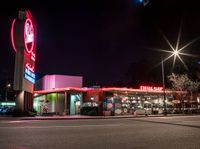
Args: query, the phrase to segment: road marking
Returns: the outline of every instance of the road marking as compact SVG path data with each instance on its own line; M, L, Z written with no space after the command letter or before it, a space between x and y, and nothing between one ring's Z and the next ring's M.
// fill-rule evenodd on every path
M26 126L12 127L6 127L8 126L4 127L1 126L0 129L10 129L8 128L13 129L17 129L15 128L20 129L18 128L23 129L25 129L23 128L28 129L41 129L56 128L72 128L87 127L102 127L100 126L105 127L114 127L121 126L125 126L127 125L122 124L111 124L109 125L104 124L100 125L86 125L72 126ZM127 126L131 126L132 125L128 125Z
M9 123L22 123L24 121L8 121L10 122L6 122Z
M33 120L35 121L29 120L18 120L14 121L13 120L9 121L1 121L0 123L6 124L4 123L8 124L17 123L31 123L29 122L33 123L31 122L36 122L40 120Z

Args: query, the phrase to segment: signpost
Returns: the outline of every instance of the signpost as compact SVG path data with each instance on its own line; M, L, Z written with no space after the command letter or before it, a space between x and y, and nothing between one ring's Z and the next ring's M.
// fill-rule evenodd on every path
M14 88L17 92L16 101L16 106L23 111L32 111L33 109L33 94L35 79L35 72L36 50L36 35L37 31L36 24L29 10L20 10L17 18L14 19L12 23L11 34L11 39L13 47L16 53L15 59L15 63L14 84Z

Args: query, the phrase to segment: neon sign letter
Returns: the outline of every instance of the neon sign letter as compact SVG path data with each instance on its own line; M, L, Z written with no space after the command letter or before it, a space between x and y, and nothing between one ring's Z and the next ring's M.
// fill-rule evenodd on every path
M32 22L30 19L28 19L25 21L24 32L24 39L25 47L26 51L30 54L33 50L34 46L34 30Z
M141 91L142 90L153 91L162 91L163 89L163 87L159 87L149 86L140 86Z

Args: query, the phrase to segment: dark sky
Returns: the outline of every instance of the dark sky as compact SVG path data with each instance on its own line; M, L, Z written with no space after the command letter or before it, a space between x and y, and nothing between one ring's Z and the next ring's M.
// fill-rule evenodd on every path
M148 67L153 67L154 62L158 63L162 54L148 49L155 48L159 48L168 49L169 47L163 39L159 31L164 32L171 42L175 43L181 19L183 23L181 42L180 45L183 45L200 35L200 6L197 0L150 0L150 2L146 7L141 6L134 0L53 0L8 0L0 3L0 80L4 80L7 74L11 79L13 76L15 54L11 46L10 37L10 31L12 19L16 16L19 8L25 7L29 9L36 21L38 26L36 71L38 76L50 74L80 75L84 77L84 85L88 86L97 84L104 85L112 84L118 81L122 81L127 80L127 73L132 64L139 64L136 66L142 73L145 68L140 67L140 61L145 61L149 63ZM198 41L187 49L189 53L196 53L200 52L200 41ZM154 71L161 71L158 66ZM146 82L148 82L148 77L146 77Z

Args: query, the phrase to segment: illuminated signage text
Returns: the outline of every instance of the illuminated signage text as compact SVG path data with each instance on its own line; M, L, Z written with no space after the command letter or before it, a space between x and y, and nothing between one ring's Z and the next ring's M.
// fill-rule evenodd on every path
M34 39L34 30L32 22L30 19L26 19L24 27L24 37L25 49L29 54L32 53L34 46L34 42L35 44Z
M34 84L35 82L35 74L29 70L30 69L25 68L24 78L28 80L29 81Z
M141 91L142 90L151 91L162 91L163 89L163 87L159 87L151 86L140 86Z

